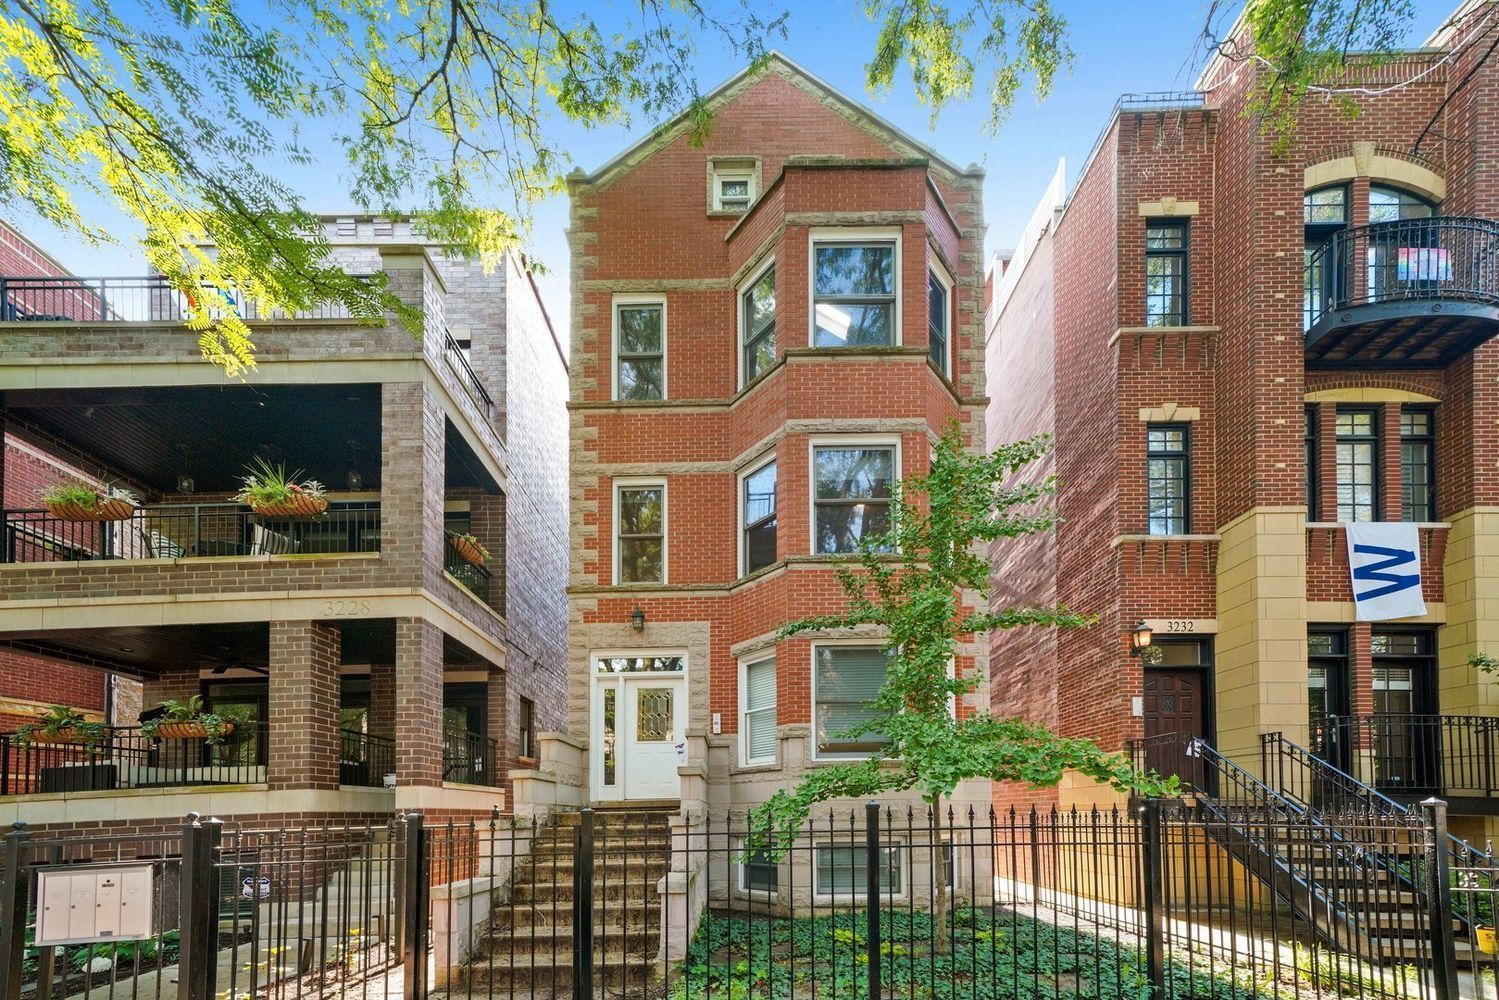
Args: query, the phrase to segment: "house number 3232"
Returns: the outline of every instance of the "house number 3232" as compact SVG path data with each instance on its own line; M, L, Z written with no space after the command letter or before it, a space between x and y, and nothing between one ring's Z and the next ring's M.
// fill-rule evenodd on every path
M337 601L324 601L323 617L341 617L366 616L371 613L370 600L337 600Z
M1164 631L1167 633L1190 633L1196 631L1196 622L1193 620L1179 619L1169 619L1164 621Z

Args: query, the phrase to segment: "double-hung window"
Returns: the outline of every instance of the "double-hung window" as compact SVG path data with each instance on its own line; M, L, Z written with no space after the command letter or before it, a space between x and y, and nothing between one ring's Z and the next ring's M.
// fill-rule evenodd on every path
M816 758L862 758L876 751L889 741L883 733L866 732L855 735L851 732L875 717L874 701L884 685L890 655L883 647L836 644L813 646L814 674L813 678Z
M1379 410L1375 408L1352 408L1338 407L1335 418L1337 520L1341 522L1362 522L1379 520Z
M813 462L814 510L813 551L820 554L851 553L859 551L861 539L879 537L890 529L890 506L896 463L896 451L893 447L843 446L814 447Z
M933 268L928 273L928 324L929 354L933 364L945 376L951 376L950 353L952 313L951 306L951 285L937 269Z
M754 160L714 161L711 170L710 183L712 211L727 213L742 213L746 211L756 195L758 168Z
M777 469L775 461L771 461L744 476L742 482L743 524L743 552L744 574L752 573L775 562L777 557Z
M838 896L863 893L867 885L868 850L861 844L857 847L831 844L818 844L815 851L814 870L815 894L821 896ZM880 888L882 893L900 895L904 893L900 849L895 846L881 846L878 851L880 869Z
M777 356L775 325L776 295L775 290L775 268L770 266L760 273L742 294L741 300L742 318L742 385L749 385L773 365Z
M1186 424L1152 424L1147 426L1147 499L1148 533L1152 535L1176 535L1190 533L1189 486L1189 430Z
M1429 522L1436 520L1434 465L1434 412L1428 408L1404 407L1401 412L1401 459L1402 521Z
M889 346L896 343L897 302L896 243L892 240L861 242L830 241L813 243L813 280L814 346L833 348L876 346Z
M619 484L616 493L616 575L618 583L665 582L665 514L666 490L664 482Z
M1187 324L1187 275L1188 251L1187 222L1183 220L1149 220L1146 229L1145 326L1178 326Z
M777 718L776 711L777 693L776 660L773 655L765 658L746 663L743 668L742 720L741 727L743 746L742 758L745 765L774 763L776 759Z
M665 398L665 304L659 301L644 303L617 303L615 308L616 372L616 398L623 400L660 400Z
M757 850L746 855L740 865L741 882L740 889L747 892L775 893L778 889L778 866L767 854L764 850Z

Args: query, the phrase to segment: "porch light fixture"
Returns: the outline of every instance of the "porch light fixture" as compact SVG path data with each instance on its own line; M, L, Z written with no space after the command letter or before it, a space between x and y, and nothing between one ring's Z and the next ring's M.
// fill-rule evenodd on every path
M1130 643L1131 653L1136 656L1144 656L1146 651L1151 645L1153 631L1146 621L1140 620L1130 636Z
M646 620L646 614L637 606L632 611L630 617L630 623L633 630L637 632L643 631Z
M364 485L363 477L359 470L352 468L347 472L347 484L349 492L362 492Z
M177 492L188 494L195 492L195 482L193 476L186 474L180 474L177 478Z

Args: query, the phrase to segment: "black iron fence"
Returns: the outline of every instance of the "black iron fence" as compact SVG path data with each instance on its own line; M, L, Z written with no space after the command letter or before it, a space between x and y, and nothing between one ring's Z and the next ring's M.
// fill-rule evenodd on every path
M1357 716L1329 716L1313 723L1310 746L1319 756L1358 781L1384 793L1408 798L1435 795L1446 797L1493 797L1499 790L1499 718L1424 714L1378 714Z
M9 563L115 559L175 558L242 555L323 554L378 551L380 546L380 507L377 501L331 503L325 514L308 518L289 518L260 515L241 505L232 503L168 504L138 508L131 518L119 521L89 522L60 519L44 509L4 510L2 560Z
M1225 815L1180 803L1153 801L1129 810L889 810L875 805L821 816L788 840L757 850L744 817L686 818L663 810L582 810L542 824L502 820L426 826L419 815L365 827L310 826L256 833L191 818L181 832L155 837L32 836L23 828L8 835L0 870L0 1000L96 995L214 997L646 998L652 1000L787 998L1198 998L1233 1000L1334 997L1459 999L1453 898L1472 913L1493 912L1493 857L1479 851L1457 859L1435 809L1421 817L1347 824L1348 839L1330 845L1286 814L1247 810ZM145 864L155 914L140 939L36 946L49 906L43 875L90 875L85 862ZM1253 855L1283 858L1285 869L1318 870L1331 911L1377 900L1380 919L1349 926L1306 917L1290 897L1307 886L1268 873Z
M443 752L443 780L462 783L491 786L499 784L500 777L497 741L482 734L454 729L448 729L444 731Z
M216 295L211 289L180 290L160 276L100 277L62 276L0 276L0 321L110 322L179 322L188 318L196 307L207 305L213 317L233 315L248 321L300 319L351 319L351 310L341 302L323 302L304 311L288 313L280 309L264 312L258 303L233 288Z
M385 787L387 776L393 781L395 770L395 741L391 738L378 736L355 730L341 730L340 735L340 784L374 787Z
M254 783L265 781L266 724L241 722L219 743L210 745L201 739L165 739L145 736L138 727L105 727L99 739L86 741L77 737L55 743L40 735L28 739L13 733L0 735L0 795L10 795Z
M1309 330L1327 314L1352 307L1409 299L1449 298L1490 303L1499 302L1499 223L1486 219L1448 216L1377 223L1340 231L1308 255L1305 265L1305 323Z

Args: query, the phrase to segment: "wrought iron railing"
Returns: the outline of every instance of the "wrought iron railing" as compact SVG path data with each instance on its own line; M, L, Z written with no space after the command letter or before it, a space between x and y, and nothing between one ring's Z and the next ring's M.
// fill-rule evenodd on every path
M469 562L460 556L454 548L449 537L444 540L444 569L480 600L486 603L490 601L492 573L484 566Z
M393 776L395 772L395 744L393 739L354 730L340 730L340 784L370 787L385 787L386 776Z
M489 393L472 366L462 347L448 332L444 329L444 353L447 360L459 374L471 399L486 417L491 416L493 403Z
M1327 314L1358 306L1409 300L1450 299L1499 304L1499 222L1478 218L1444 216L1372 224L1340 231L1307 255L1305 266L1305 325L1310 330Z
M178 322L186 319L200 302L197 292L179 289L162 276L107 277L60 276L0 276L0 321L111 322ZM222 292L224 302L210 302L212 316L233 315L248 321L306 319L350 319L353 314L343 302L322 302L306 310L289 313L283 310L263 311L254 300L233 289ZM212 298L213 292L204 290L204 299Z
M0 734L0 795L253 783L265 781L267 723L238 722L221 743L211 745L200 739L165 739L146 737L138 727L106 727L98 740L66 742L41 742L45 737L23 738L14 733Z
M3 536L0 540L0 560L7 563L257 555L324 554L379 551L380 545L380 505L372 500L331 504L326 513L311 518L286 518L260 515L236 503L168 504L138 508L126 521L84 522L60 519L44 509L23 509L3 511Z
M1330 716L1313 723L1311 749L1323 759L1360 782L1388 795L1425 797L1433 794L1455 797L1494 797L1499 791L1499 717L1422 714L1377 714L1356 716Z
M469 784L493 786L499 784L498 747L495 740L478 733L449 729L444 732L443 757L443 780Z

